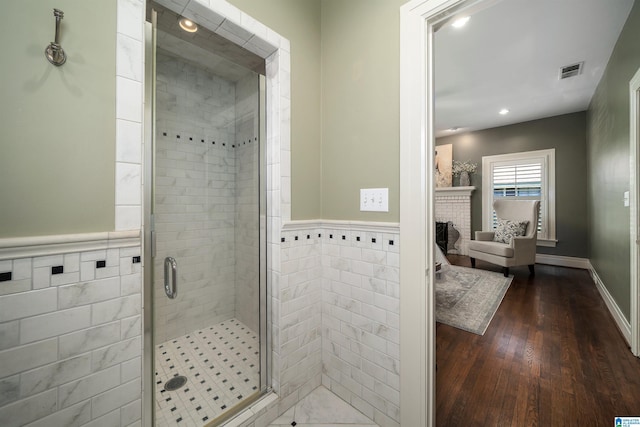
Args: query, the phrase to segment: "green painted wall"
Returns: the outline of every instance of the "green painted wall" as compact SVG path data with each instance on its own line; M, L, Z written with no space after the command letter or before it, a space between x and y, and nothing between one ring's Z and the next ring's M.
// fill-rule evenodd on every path
M266 1L244 0L229 0L232 4L289 40L291 45L291 152L292 182L291 186L292 210L291 215L292 219L314 219L321 218L320 144L321 140L320 117L320 77L321 69L320 46L320 2L316 0L270 0Z
M116 2L97 0L22 0L3 3L4 22L0 28L0 38L3 42L0 81L0 128L2 132L0 164L0 238L114 230L115 171L115 64ZM44 49L54 39L55 25L53 6L64 11L60 43L68 56L67 63L58 68L45 60Z
M598 274L627 319L630 315L630 242L629 231L630 215L629 208L622 206L623 194L630 188L629 139L629 82L640 66L640 3L636 2L621 33L603 76L593 97L587 115L587 151L589 170L589 222L591 246L591 261Z
M482 156L556 148L556 237L558 241L556 248L538 247L537 253L589 258L589 230L587 216L587 181L586 140L586 112L575 113L501 127L438 138L435 145L453 144L453 158L460 161L469 160L478 164L478 172L472 175L472 185L478 187L472 196L472 233L482 229Z
M399 222L399 9L405 0L322 0L322 217L328 219ZM389 187L389 213L359 212L359 188Z
M399 218L399 8L406 0L271 0L257 2L253 0L230 0L234 5L278 32L291 41L292 115L292 219L310 219L314 218L398 222ZM359 212L359 188L389 187L390 213Z

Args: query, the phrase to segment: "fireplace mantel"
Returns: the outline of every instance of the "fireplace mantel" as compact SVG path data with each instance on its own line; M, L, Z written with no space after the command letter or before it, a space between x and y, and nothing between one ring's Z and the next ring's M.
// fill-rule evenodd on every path
M461 186L457 187L445 187L435 188L435 192L436 197L465 196L470 197L473 192L476 188L475 186Z

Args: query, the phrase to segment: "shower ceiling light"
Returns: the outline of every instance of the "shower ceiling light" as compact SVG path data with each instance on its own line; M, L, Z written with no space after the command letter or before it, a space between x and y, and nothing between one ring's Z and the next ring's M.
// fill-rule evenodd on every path
M198 27L196 23L187 18L183 17L181 17L178 21L180 27L185 31L192 33L197 31Z
M468 16L463 16L465 17L461 17L455 20L451 25L456 28L460 28L462 27L469 21L470 17Z

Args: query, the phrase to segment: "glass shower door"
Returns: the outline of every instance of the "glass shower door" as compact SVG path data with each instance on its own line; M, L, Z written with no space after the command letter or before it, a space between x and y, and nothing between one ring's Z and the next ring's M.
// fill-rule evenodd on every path
M158 28L153 35L151 90L149 162L152 166L150 175L149 218L151 256L148 268L150 298L145 300L152 308L153 371L154 417L156 425L215 425L255 399L266 390L266 308L265 209L263 136L264 82L258 74L238 66L211 66L220 59L191 41L184 40L169 26L177 22L165 8L157 19Z

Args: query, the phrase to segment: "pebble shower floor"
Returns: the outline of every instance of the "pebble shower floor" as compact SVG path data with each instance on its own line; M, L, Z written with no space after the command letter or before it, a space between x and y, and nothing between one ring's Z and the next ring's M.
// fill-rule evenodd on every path
M155 366L156 396L156 423L157 427L168 426L179 426L200 427L209 423L247 397L259 392L259 341L256 333L236 319L231 319L209 327L195 331L156 346ZM165 390L165 382L178 375L187 377L187 383L177 390L169 391Z

